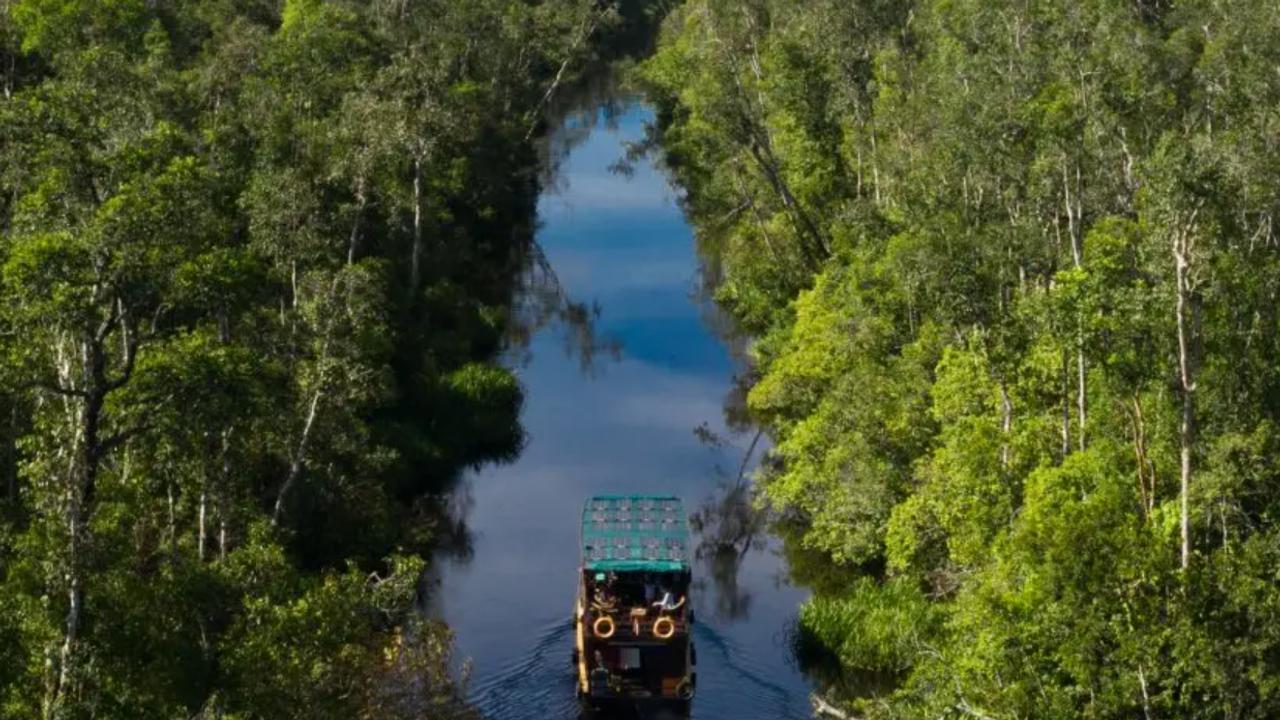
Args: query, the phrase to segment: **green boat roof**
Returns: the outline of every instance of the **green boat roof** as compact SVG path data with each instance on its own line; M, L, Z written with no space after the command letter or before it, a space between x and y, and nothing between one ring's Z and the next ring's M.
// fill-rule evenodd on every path
M682 501L674 496L652 495L597 495L588 499L584 506L582 520L582 556L584 568L589 571L606 572L673 572L687 570L689 566L689 528Z

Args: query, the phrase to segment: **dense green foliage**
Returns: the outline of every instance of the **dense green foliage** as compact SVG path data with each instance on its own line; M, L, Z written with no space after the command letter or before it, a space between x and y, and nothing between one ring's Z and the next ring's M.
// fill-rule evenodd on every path
M829 587L801 613L807 629L851 670L898 673L893 692L850 702L871 717L1149 717L1262 718L1280 715L1280 325L1280 241L1272 221L1280 206L1280 19L1269 2L894 0L691 0L666 20L658 51L642 70L659 110L659 141L680 184L723 303L752 335L759 380L749 395L749 407L777 440L759 484L763 501L801 531L796 541L853 571L854 580Z
M0 679L0 718L375 718L465 716L450 670L448 630L413 618L423 576L422 553L437 532L432 500L461 466L511 456L520 446L520 387L494 360L511 326L527 263L539 167L536 140L553 97L627 32L627 23L651 18L643 3L608 4L585 0L0 0Z

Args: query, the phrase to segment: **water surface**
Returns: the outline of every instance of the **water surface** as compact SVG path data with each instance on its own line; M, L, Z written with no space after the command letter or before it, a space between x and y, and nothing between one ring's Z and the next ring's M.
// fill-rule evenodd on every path
M707 321L714 309L699 297L697 264L691 232L662 173L642 160L629 178L608 170L624 153L624 142L640 140L651 112L635 102L609 121L599 112L585 141L573 147L559 171L558 182L541 197L539 242L566 293L600 308L595 330L621 345L616 357L598 356L585 370L580 357L567 351L563 326L541 329L515 363L527 396L523 419L530 439L517 462L472 473L459 487L454 500L471 535L467 554L439 558L440 587L435 608L456 632L459 655L472 658L471 697L490 719L579 718L570 655L573 641L570 620L578 563L578 532L582 501L592 493L674 493L695 510L735 477L751 437L731 433L724 426L722 405L739 365ZM807 718L810 685L794 664L789 638L797 606L806 593L788 585L775 542L765 536L752 543L739 560L733 552L694 567L698 690L691 712L698 720ZM702 424L729 443L708 445L693 432ZM570 135L584 131L581 118L569 121Z

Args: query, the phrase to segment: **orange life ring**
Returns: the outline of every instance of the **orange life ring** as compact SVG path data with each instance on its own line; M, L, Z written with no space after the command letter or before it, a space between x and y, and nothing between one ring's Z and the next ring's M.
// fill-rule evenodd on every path
M616 626L612 618L606 615L597 618L592 625L593 634L598 637L603 639L607 639L613 636L616 630Z
M652 629L654 636L660 639L668 639L672 637L676 630L676 624L670 617L662 616L655 621Z

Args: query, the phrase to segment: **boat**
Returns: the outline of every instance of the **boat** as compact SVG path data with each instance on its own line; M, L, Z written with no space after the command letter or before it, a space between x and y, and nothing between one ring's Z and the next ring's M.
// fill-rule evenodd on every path
M696 689L696 654L692 637L694 618L689 596L692 575L690 559L688 520L680 498L660 495L596 495L586 501L582 512L581 559L574 615L576 644L573 655L579 697L596 708L618 701L688 705Z

